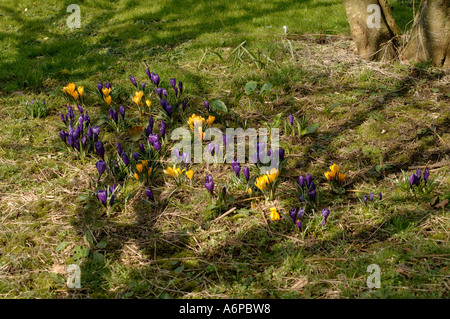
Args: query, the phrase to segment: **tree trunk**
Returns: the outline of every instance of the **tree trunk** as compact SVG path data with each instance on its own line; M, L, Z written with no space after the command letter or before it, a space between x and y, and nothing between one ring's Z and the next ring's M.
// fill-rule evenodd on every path
M395 22L390 9L385 0L343 0L344 5L350 26L351 35L356 45L358 53L362 58L369 60L390 60L397 56L393 40L394 36L401 32Z
M394 59L399 56L403 59L418 62L431 61L434 66L450 68L450 0L422 0L414 22L409 39L400 50L396 38L401 32L397 25L386 0L343 0L344 5L349 23L352 37L356 45L359 55L363 58L369 60L383 60ZM373 21L378 11L379 24L374 25ZM379 6L375 12L374 5Z
M410 38L401 54L402 58L418 62L431 61L434 66L450 68L450 0L423 0L416 15Z

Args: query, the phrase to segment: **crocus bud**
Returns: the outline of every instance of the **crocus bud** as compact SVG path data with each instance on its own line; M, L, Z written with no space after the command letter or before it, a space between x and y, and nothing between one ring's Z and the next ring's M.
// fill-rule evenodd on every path
M367 206L368 195L367 197L366 193L363 197L363 200L366 206Z
M169 81L169 82L171 86L171 87L175 89L176 87L176 79L175 78L171 78Z
M95 148L98 156L104 160L104 154L105 152L103 144L101 141L99 141L95 143Z
M65 116L61 113L60 115L61 121L65 124L66 124L66 120Z
M305 178L301 175L299 175L298 180L300 186L302 189L305 185Z
M305 177L306 186L309 188L310 188L310 184L312 183L312 179L313 180L311 175L310 174L306 174Z
M102 91L103 87L103 85L100 81L97 85L97 88L100 94L103 95Z
M250 176L250 172L248 167L246 165L246 168L245 166L243 170L244 174L244 175L248 183Z
M139 147L141 153L145 153L145 148L142 142L141 144L140 142Z
M184 112L187 107L187 101L184 100L182 103L182 108Z
M121 155L123 151L120 143L118 141L116 144L116 148L119 156Z
M379 199L382 200L382 193L380 191L379 195Z
M91 140L92 140L92 138L94 135L93 131L92 133L92 128L89 124L87 131L88 131L88 135Z
M85 148L87 140L87 136L86 135L82 135L84 136L81 138L81 143L83 147L84 148Z
M209 110L210 112L210 108L209 101L204 101L204 104L208 112Z
M145 191L146 196L151 200L154 200L154 195L152 190L148 187L147 187Z
M369 195L369 200L372 201L374 200L374 195L375 194L371 193Z
M416 170L416 173L415 173L418 179L419 181L421 177L421 171L418 167Z
M158 88L160 87L156 88L156 91L158 95L160 98L161 100L162 96L162 88Z
M162 121L161 120L160 129L160 133L161 137L164 137L165 135L166 126L164 122Z
M165 110L169 117L170 115L171 117L171 115L173 112L173 107L168 103L166 103L166 107Z
M419 184L418 177L416 174L412 173L412 174L410 178L410 187L414 186L412 185L417 185Z
M141 86L143 92L145 92L146 83L142 83Z
M107 190L100 190L99 192L98 190L97 196L100 202L106 207L107 205L107 196L108 198Z
M292 114L289 114L288 119L291 125L293 125L294 121L294 118Z
M77 107L79 111L80 115L83 114L84 110L83 112L83 109L81 105L77 105Z
M90 119L88 114L86 111L84 114L84 122L88 124L90 123Z
M239 163L239 161L238 163L236 159L232 164L231 164L234 171L237 177L239 177L240 173L241 167Z
M133 85L137 88L137 84L134 76L130 76L130 80Z
M139 155L137 152L134 152L132 155L133 159L136 161L138 161Z
M284 149L280 147L279 150L279 157L280 161L283 161L285 156L285 151Z
M164 87L162 90L162 95L164 95L167 99L167 94L168 96L167 91Z
M124 119L125 113L125 109L123 105L122 104L119 108L119 113L121 114L122 118L123 119Z
M101 129L99 126L95 126L93 127L92 128L93 136L93 140L96 141L97 141L99 133Z
M178 85L180 96L182 93L183 89L183 85L181 81L180 82L179 80Z
M428 168L426 168L423 175L425 183L428 181L429 177L429 172Z
M158 74L154 74L153 79L154 84L158 87L160 82L160 79Z
M303 198L302 195L299 195L299 201L302 202L303 202Z
M99 180L100 178L106 169L106 164L103 160L99 160L96 164L96 167L98 171L99 175Z
M63 130L62 129L59 133L59 135L61 139L65 144L66 142L66 132Z
M301 230L302 228L302 220L298 219L296 222L297 227Z
M105 88L110 89L111 89L111 85L109 82L105 84Z
M151 134L153 130L154 121L152 116L150 116L149 119L149 124L147 128L148 130L148 134Z
M324 226L326 225L326 221L328 217L330 212L329 213L329 209L325 208L322 210L323 222L322 220L322 225Z
M295 223L296 221L298 211L297 208L293 208L289 210L289 214L293 222Z
M146 69L146 74L150 80L152 80L150 71L147 67Z
M223 199L226 195L226 189L225 185L222 189L222 197Z
M123 153L122 151L122 155L121 156L123 161L126 167L127 166L128 166L130 162L129 158L124 151Z
M190 163L191 159L190 153L185 152L182 154L182 158L183 162L185 165L186 166Z

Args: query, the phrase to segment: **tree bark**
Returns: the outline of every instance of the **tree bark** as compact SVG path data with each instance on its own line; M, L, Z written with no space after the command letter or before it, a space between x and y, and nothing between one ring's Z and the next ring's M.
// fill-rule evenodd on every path
M400 49L397 40L401 32L394 19L387 0L343 0L344 5L350 26L351 35L356 45L359 55L363 58L369 60L389 60L399 57L405 60L420 62L431 61L434 66L450 68L450 0L422 0L409 37ZM370 21L371 11L367 9L369 5L378 5L381 13L379 28L374 28Z
M400 32L390 9L386 1L380 0L343 0L344 5L350 26L351 35L356 45L358 53L363 59L372 60L390 60L395 58L397 54L395 49L393 40L394 36ZM368 22L371 14L368 10L370 5L375 5L379 7L380 13L379 26L375 27Z
M419 62L425 62L430 60L434 66L450 68L450 0L423 0L416 15L414 24L411 32L411 36L404 49L401 53L401 57L407 60Z

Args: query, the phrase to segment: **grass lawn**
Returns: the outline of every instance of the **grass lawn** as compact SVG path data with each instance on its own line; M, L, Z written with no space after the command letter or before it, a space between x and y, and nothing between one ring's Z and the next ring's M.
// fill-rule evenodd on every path
M449 292L449 211L445 201L450 199L450 73L424 64L377 63L360 60L351 41L344 8L340 0L204 1L81 0L81 29L71 29L66 26L70 1L3 0L0 4L0 261L0 298L446 298ZM139 132L148 125L149 114L155 119L154 133L159 132L161 118L167 123L167 133L186 124L192 113L208 117L203 101L223 100L227 110L214 109L214 128L257 128L269 126L280 127L280 144L287 153L274 198L267 200L254 184L259 168L249 163L253 195L248 195L245 177L235 178L231 164L191 164L194 178L179 185L162 171L171 163L169 154L175 142L165 139L147 185L134 178L135 164L131 154L139 151L139 143L148 143ZM96 166L99 157L93 151L84 158L61 142L58 132L66 129L60 118L71 104L78 120L77 104L61 90L71 82L84 87L83 110L89 114L91 126L100 126L107 157L118 162L123 175L112 175L109 168L99 181ZM161 84L173 99L170 77L183 82L183 98L189 106L170 118L165 115L142 62L161 77ZM125 105L127 126L116 128L109 116L109 107L97 93L97 82L112 83L113 109ZM389 1L401 30L407 28L419 1ZM318 192L314 203L299 200L298 175L312 174ZM146 81L145 98L152 102L143 115L132 100L135 90L129 75L135 76L139 85ZM115 183L119 188L110 216L94 193ZM321 124L312 134L289 134L288 114L311 125ZM331 188L324 174L334 162L346 176L342 187ZM222 205L217 205L203 185L206 175L214 177L216 196L225 185L228 193ZM67 287L67 267L74 263L81 267L81 290ZM373 263L381 268L381 289L369 289L367 267ZM426 187L409 187L410 176L418 168L431 172ZM302 231L287 217L293 207L306 208ZM33 118L26 103L33 99L34 107L45 100L46 115ZM126 168L115 148L118 141L133 163ZM280 221L270 220L270 207L282 213ZM262 98L256 97L266 82L273 86ZM326 225L322 226L322 208L331 210ZM156 201L149 201L144 191L150 185ZM375 200L364 203L363 196L375 193ZM250 83L257 85L254 95L247 94Z

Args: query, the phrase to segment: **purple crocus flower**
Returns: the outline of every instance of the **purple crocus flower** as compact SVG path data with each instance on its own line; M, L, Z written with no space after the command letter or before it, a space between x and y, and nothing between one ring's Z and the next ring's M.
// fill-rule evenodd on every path
M213 195L214 185L214 183L212 175L207 175L209 176L206 176L204 185L207 190Z
M159 142L159 135L157 134L150 134L148 138L149 142L153 145L154 143Z
M298 215L298 219L302 220L304 213L304 209L300 209L299 208L298 213L297 217Z
M67 118L69 118L72 122L74 119L74 114L73 110L71 106L68 106Z
M323 222L322 220L322 225L324 226L326 225L326 221L328 217L330 212L329 213L329 209L325 208L322 210Z
M134 152L132 155L133 159L136 161L138 161L139 155L137 152Z
M170 117L173 112L173 107L168 103L166 103L166 107L165 110L169 117Z
M174 87L175 96L178 96L178 88L176 87Z
M150 116L149 119L149 126L148 124L149 132L147 133L151 134L153 130L154 120L152 116Z
M231 135L223 134L222 137L222 142L223 142L225 149L233 140L233 135Z
M97 196L100 202L106 207L107 205L107 196L108 198L107 190L100 190L97 192Z
M181 161L182 157L182 154L181 154L179 149L175 148L172 153L173 153L177 160L177 162Z
M232 164L231 164L234 171L237 177L239 177L241 168L240 163L236 160L234 160Z
M78 139L76 139L74 143L75 149L78 151L80 151L80 140Z
M285 156L285 151L284 149L280 147L279 150L279 157L280 161L283 161Z
M314 201L316 197L316 190L314 189L312 189L308 191L308 195L311 200Z
M167 99L167 96L168 94L166 89L164 87L162 90L162 95L164 95Z
M419 181L420 181L421 177L421 171L418 167L416 170L416 173L415 173Z
M81 105L77 105L77 107L79 111L80 115L83 114L84 110L83 112L83 109Z
M93 140L96 141L97 141L99 133L100 133L101 128L99 126L96 126L92 127L93 136Z
M160 87L156 88L156 92L161 100L162 96L162 88L158 88Z
M305 175L305 179L306 185L309 189L310 188L310 184L311 184L313 179L311 175L309 173Z
M125 152L122 152L121 156L123 161L126 167L127 166L128 166L130 162L129 158L126 154Z
M379 199L382 200L382 193L380 191L379 195Z
M146 74L150 80L152 80L151 75L149 68L146 68Z
M305 185L305 177L304 179L303 175L299 175L298 180L300 186L302 189Z
M223 199L226 195L226 189L225 185L222 189L222 197Z
M115 184L109 188L109 195L113 194L112 195L110 198L110 202L109 205L112 206L113 206L115 197Z
M297 216L298 212L297 208L293 208L289 210L289 214L293 222L295 223L296 221Z
M156 151L159 151L161 149L161 145L159 141L158 141L154 143L153 146Z
M95 148L98 156L104 160L104 154L105 152L103 144L101 141L99 141L95 143Z
M86 135L82 135L84 136L81 138L81 143L83 147L84 148L85 148L87 140L87 136Z
M97 88L100 94L103 95L102 88L103 90L103 85L100 81L97 85Z
M113 109L110 109L110 113L111 117L115 123L118 123L118 114L117 110Z
M176 87L176 79L175 78L171 78L169 81L169 82L171 86L171 87L175 89Z
M296 222L297 227L301 230L302 228L302 220L298 219Z
M180 96L182 93L183 89L183 85L181 81L180 82L179 80L178 85Z
M141 84L142 91L145 92L146 83L145 82Z
M412 187L414 185L418 185L419 183L419 182L418 178L416 174L412 173L411 177L410 178L410 187Z
M121 114L122 118L123 119L124 119L125 113L125 109L123 105L122 104L119 108L119 113Z
M190 163L191 159L190 153L185 152L182 154L182 158L183 162L185 165L186 166Z
M158 74L154 74L152 78L154 84L158 87L160 82L160 79Z
M120 143L118 142L116 144L116 148L119 156L120 155L121 155L123 151Z
M423 175L425 183L425 185L428 180L429 178L429 170L430 169L426 168Z
M185 99L182 104L182 108L184 112L187 107L187 102Z
M154 199L154 195L152 190L148 187L147 187L145 191L146 196L151 200L153 201Z
M208 111L210 111L210 108L209 101L204 101L204 104Z
M374 200L374 195L375 194L371 193L369 195L369 200L372 201Z
M140 142L139 147L141 153L145 153L145 148L143 143L141 143Z
M109 82L105 84L105 88L110 89L111 89L111 85Z
M160 133L161 137L164 137L165 135L166 126L164 122L162 121L161 120L160 129Z
M294 121L294 118L292 114L289 114L288 119L291 125L293 125Z
M134 76L130 76L130 80L133 85L137 88L137 84Z
M99 180L100 178L106 169L106 164L103 160L99 160L96 164L96 167L98 171L99 175Z
M74 146L75 139L73 138L73 134L69 133L67 136L67 142L69 146L73 148Z
M309 186L309 190L316 190L316 187L313 181L312 180Z
M302 202L303 202L303 196L301 195L299 195L299 201Z
M66 120L65 116L61 113L60 112L60 117L62 122L66 125Z
M213 157L215 154L215 144L212 142L211 141L208 145L208 150Z
M244 174L244 175L248 183L250 176L250 172L248 167L246 165L246 168L245 166L243 170Z
M66 132L63 130L62 129L59 133L59 135L61 139L65 144L66 142Z
M366 193L363 197L363 200L366 206L367 206L368 195L367 197Z
M86 111L84 114L84 122L88 124L90 123L90 119L88 114Z

